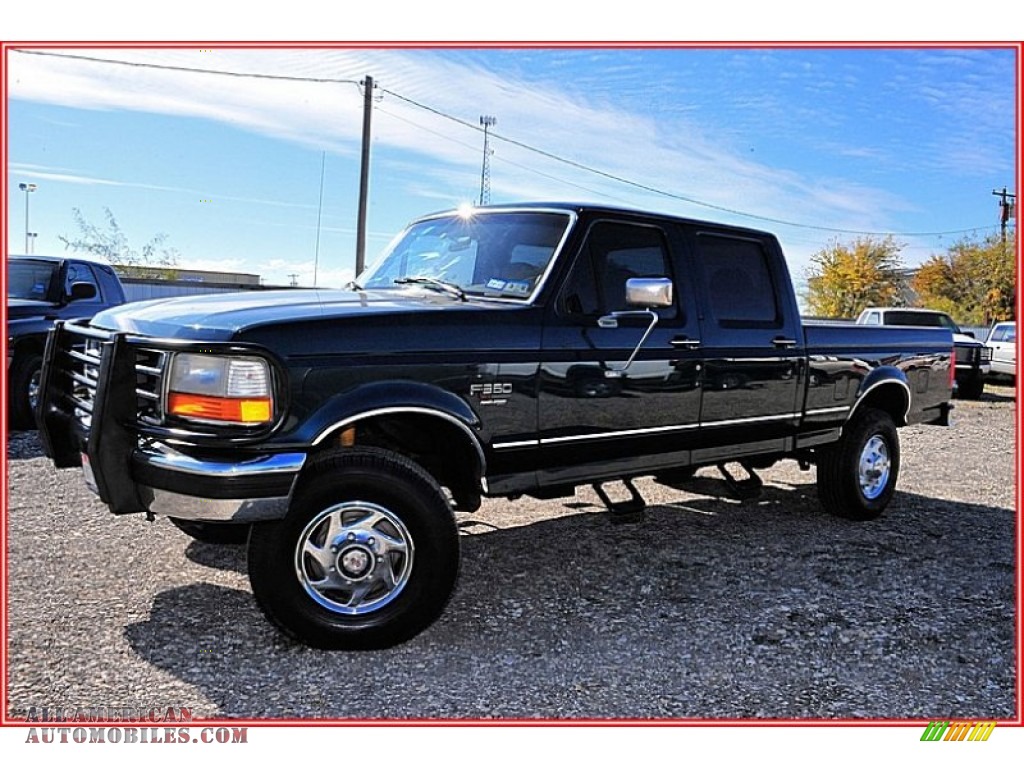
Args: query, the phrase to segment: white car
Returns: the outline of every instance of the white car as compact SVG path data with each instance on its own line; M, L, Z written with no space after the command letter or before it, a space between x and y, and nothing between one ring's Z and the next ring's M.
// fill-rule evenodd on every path
M985 343L992 352L991 373L1016 377L1016 325L1014 321L996 323L990 330Z

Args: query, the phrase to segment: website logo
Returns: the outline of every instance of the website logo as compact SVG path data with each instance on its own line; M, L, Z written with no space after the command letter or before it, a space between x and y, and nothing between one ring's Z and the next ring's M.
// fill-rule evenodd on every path
M920 740L925 741L987 741L997 724L995 721L932 721L926 726Z

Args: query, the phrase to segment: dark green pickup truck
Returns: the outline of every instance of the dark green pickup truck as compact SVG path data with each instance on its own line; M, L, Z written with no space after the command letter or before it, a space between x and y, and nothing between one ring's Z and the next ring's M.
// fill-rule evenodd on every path
M452 510L477 510L483 497L561 497L592 485L614 514L635 515L645 505L631 480L646 475L671 484L684 482L698 466L719 466L733 492L747 496L759 490L757 471L785 458L816 468L821 500L829 511L854 519L876 518L891 500L901 463L897 427L915 423L949 424L953 337L948 330L802 323L781 248L768 233L718 224L587 205L543 204L493 207L428 216L413 223L349 289L207 296L131 305L101 313L90 322L61 322L49 338L38 415L47 452L59 467L81 466L87 481L114 513L168 514L198 537L221 539L248 534L248 566L255 599L267 617L289 635L314 646L347 649L383 647L411 638L440 615L454 588L459 565L459 539ZM625 482L630 500L610 502L604 483Z

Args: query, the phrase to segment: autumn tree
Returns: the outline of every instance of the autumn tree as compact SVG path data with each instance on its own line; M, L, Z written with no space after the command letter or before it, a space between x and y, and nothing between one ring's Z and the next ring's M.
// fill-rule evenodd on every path
M889 306L900 303L905 284L899 252L901 247L890 237L883 238L861 237L848 244L835 240L811 256L811 264L807 271L808 287L806 298L811 314L828 317L854 317L868 306Z
M101 226L88 221L78 208L73 208L72 213L78 232L76 236L60 235L59 238L67 250L87 253L106 259L123 277L151 277L155 273L165 279L175 279L178 251L164 246L168 236L163 233L157 234L140 248L133 248L111 210L104 207L105 225Z
M1015 253L1016 249L1015 238L1012 234L1005 244L994 234L982 240L964 239L951 246L945 254L934 255L921 266L910 284L917 296L915 303L919 306L943 310L965 325L987 325L997 321L1015 319L1016 273Z

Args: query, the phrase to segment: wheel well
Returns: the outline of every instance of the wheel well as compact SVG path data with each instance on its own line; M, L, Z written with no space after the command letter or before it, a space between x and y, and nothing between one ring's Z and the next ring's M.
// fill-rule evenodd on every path
M13 346L13 353L16 358L27 354L38 354L42 355L45 349L45 337L29 336L16 341Z
M897 426L905 426L907 422L907 415L909 407L909 390L905 384L897 380L890 380L872 385L856 404L848 419L849 422L860 411L865 408L876 408L889 414Z
M440 416L411 412L400 412L391 414L371 416L339 427L317 444L319 451L340 447L367 446L383 448L396 452L417 463L450 492L459 510L474 511L479 508L481 480L483 469L479 448L462 428Z

